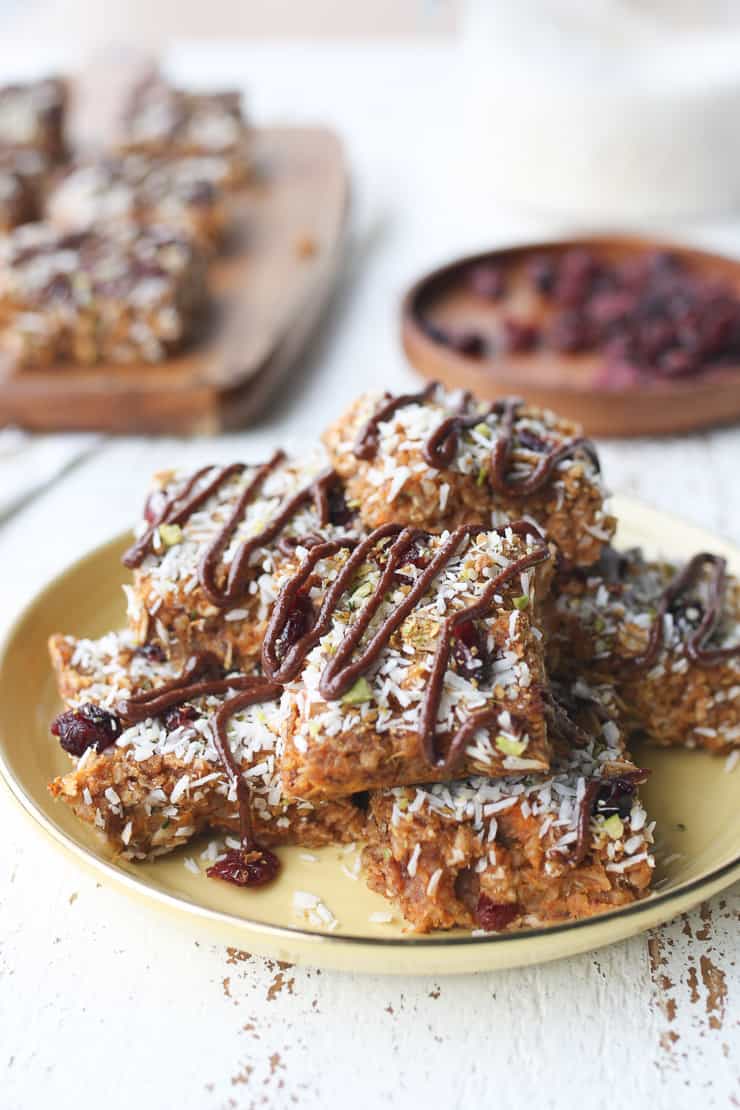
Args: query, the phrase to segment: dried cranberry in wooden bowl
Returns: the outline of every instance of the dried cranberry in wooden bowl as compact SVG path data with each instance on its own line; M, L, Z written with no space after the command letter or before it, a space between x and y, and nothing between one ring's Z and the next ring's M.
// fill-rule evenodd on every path
M410 360L423 375L452 389L463 388L488 401L512 394L583 423L588 434L621 436L673 433L740 419L740 262L679 245L666 245L650 239L624 236L599 236L496 250L458 260L420 279L407 293L402 308L402 342Z

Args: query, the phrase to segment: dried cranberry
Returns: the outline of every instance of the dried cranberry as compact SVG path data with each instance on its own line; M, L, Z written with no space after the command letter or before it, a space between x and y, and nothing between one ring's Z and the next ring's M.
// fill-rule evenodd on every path
M647 779L649 771L642 769L607 779L599 788L596 797L593 812L599 815L607 816L617 813L622 819L626 819L630 813L636 788Z
M469 680L476 679L480 681L485 678L489 664L488 654L485 635L481 628L473 621L467 621L455 627L455 639L452 646L452 654L456 667L457 673Z
M502 930L522 914L518 903L497 903L484 894L479 895L476 910L476 920L483 929L490 932Z
M689 375L699 369L699 362L696 355L685 349L679 348L674 348L662 355L658 364L660 372L669 377L677 377Z
M502 325L504 346L506 350L514 353L525 352L535 347L539 339L539 328L532 324L509 317L503 320Z
M51 725L51 733L58 737L62 748L71 755L79 757L90 747L94 747L100 752L112 745L121 734L121 724L117 717L98 706L88 703L76 709L66 711L55 718Z
M487 345L485 338L478 332L468 330L448 333L447 344L450 348L459 353L473 357L481 357L486 353Z
M550 327L547 338L550 346L557 350L570 353L574 353L586 349L591 343L590 331L586 320L580 313L573 311L564 311L555 316Z
M678 273L681 269L681 262L678 256L673 252L666 250L657 250L648 255L646 262L647 267L651 274L658 277L665 276L672 276Z
M469 272L469 286L475 294L485 299L496 300L501 298L505 292L505 279L503 267L492 263L481 263L474 266Z
M554 289L555 300L560 304L574 307L582 305L590 293L592 284L598 272L598 268L595 257L588 251L582 248L575 248L564 253L561 258Z
M304 593L299 593L283 625L278 641L278 653L283 655L313 627L316 617L315 610L310 598Z
M696 374L710 366L734 364L740 357L740 296L723 280L703 277L675 254L664 251L646 252L617 263L602 259L584 246L557 253L545 253L528 258L523 267L539 293L553 298L558 308L545 330L532 320L505 319L500 326L500 350L515 352L528 350L543 340L554 350L573 353L596 348L605 355L605 364L596 372L595 385L607 389L629 389L653 376L672 378ZM484 334L427 324L427 331L436 341L460 353L482 358L490 348ZM470 289L489 299L505 295L506 268L490 261L472 266L466 276Z
M350 523L354 517L354 513L347 503L344 490L340 483L336 482L330 488L327 493L329 521L332 525L343 527Z
M139 646L136 648L134 654L152 662L160 662L162 663L166 661L166 656L162 647L158 644L154 643Z
M428 549L424 549L419 542L415 541L410 545L403 558L402 566L413 566L422 571L428 566L431 559L431 553ZM413 586L414 582L414 578L397 569L394 574L395 581L404 585Z
M665 351L676 344L677 338L675 327L668 319L660 319L648 320L637 329L637 342L643 359L650 364L654 364Z
M207 871L208 877L220 879L241 887L265 885L276 877L280 869L280 862L275 854L264 848L257 847L253 849L235 849L228 852L222 859L211 866Z
M543 294L550 294L554 287L557 273L555 263L552 257L548 255L536 255L529 260L526 267L529 276L536 289Z
M167 732L172 732L179 728L183 727L198 719L201 715L195 707L191 705L186 704L181 706L172 706L164 712L162 719Z
M732 342L738 320L738 307L725 299L718 299L709 303L698 321L698 332L701 350L705 357L710 357L720 353L725 346Z
M456 352L473 357L481 357L487 349L486 339L479 333L471 330L456 330L443 328L429 321L422 320L421 325L426 334L435 342Z
M637 299L634 294L626 292L609 291L599 293L590 300L588 306L588 313L590 320L600 328L607 328L627 318L636 307Z
M625 331L619 334L611 337L604 343L603 351L608 361L616 363L636 363L637 359L635 344L631 335Z

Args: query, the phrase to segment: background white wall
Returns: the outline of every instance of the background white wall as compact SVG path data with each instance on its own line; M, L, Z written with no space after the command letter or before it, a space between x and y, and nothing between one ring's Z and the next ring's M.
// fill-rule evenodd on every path
M0 0L0 18L5 36L38 36L47 40L60 38L81 40L81 44L120 40L156 44L175 37L298 37L368 36L423 34L443 34L453 30L460 0L280 0L154 0L11 0Z

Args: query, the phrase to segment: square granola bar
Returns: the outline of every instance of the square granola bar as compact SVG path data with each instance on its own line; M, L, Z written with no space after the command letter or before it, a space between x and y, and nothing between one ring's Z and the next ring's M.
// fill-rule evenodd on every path
M356 504L367 527L376 527L389 521L408 523L434 530L469 522L488 527L524 517L534 520L572 564L587 565L595 561L614 533L615 521L604 511L604 494L597 455L576 424L510 399L491 405L479 404L467 393L449 394L431 385L418 393L396 396L362 395L324 436L334 466L346 482L351 504Z
M172 87L156 78L139 86L131 99L120 134L114 144L118 153L136 153L165 158L189 156L217 156L225 160L228 166L229 185L240 185L250 174L252 163L252 132L243 112L241 93L234 91L195 93Z
M567 699L575 703L576 734L559 737L550 775L531 774L499 780L477 777L446 784L399 787L371 795L369 831L364 860L370 887L396 903L414 931L422 932L458 926L498 931L582 918L627 904L647 893L654 865L651 849L653 828L636 791L645 774L630 761L614 716L613 694L606 688L590 688L580 681Z
M542 635L538 626L539 595L546 589L550 553L541 536L524 523L482 533L475 526L439 535L387 524L359 542L319 544L306 552L296 573L284 580L265 637L262 660L266 675L285 684L280 765L285 792L290 796L325 798L392 784L449 779L454 774L479 773L495 776L548 768L550 752L542 693L545 684Z
M195 649L208 649L227 663L249 669L259 660L264 632L277 592L276 575L281 568L292 569L308 546L352 533L352 525L340 482L321 452L298 463L277 451L265 465L206 466L191 475L168 471L157 476L137 531L137 541L123 559L134 571L134 585L127 588L129 622L141 643L156 641L174 658L182 659Z
M70 805L78 818L98 829L112 850L131 859L144 859L180 848L203 830L243 833L242 800L251 837L261 845L299 844L314 848L330 842L349 842L363 835L364 812L349 799L322 803L284 800L276 765L280 688L262 679L210 669L215 661L200 659L200 671L190 661L189 683L166 696L167 686L177 685L179 670L154 647L138 647L130 633L112 633L95 642L55 635L49 645L66 711L52 726L64 749L75 759L75 768L51 783L51 794ZM224 741L231 757L231 771L221 755Z
M595 567L558 576L549 649L551 667L555 673L568 676L577 671L598 680L606 678L613 682L620 696L629 726L661 746L683 746L725 753L740 747L738 708L740 701L740 583L728 573L724 558L701 552L683 565L646 560L638 549L621 553L609 548Z
M84 231L117 223L167 226L193 238L207 251L215 250L223 238L228 221L229 201L225 188L228 181L228 163L218 156L181 158L168 161L141 155L130 155L122 158L104 158L78 163L56 179L46 201L46 215L50 222L64 233Z
M65 235L44 222L22 225L0 243L0 343L19 367L34 368L69 362L88 365L100 362L159 362L184 344L191 335L205 301L204 268L200 253L186 237L164 228L120 228Z

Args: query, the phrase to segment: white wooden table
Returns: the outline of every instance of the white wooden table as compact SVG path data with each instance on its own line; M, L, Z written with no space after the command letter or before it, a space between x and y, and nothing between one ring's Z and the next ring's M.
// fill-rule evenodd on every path
M738 1055L740 1015L739 887L650 935L561 963L519 971L452 979L368 978L284 967L212 941L208 934L103 887L43 840L3 793L0 797L0 1102L3 1109L175 1107L179 1110L263 1107L468 1107L518 1110L522 1107L710 1107L740 1106ZM334 124L346 138L357 182L352 257L329 322L290 387L256 430L210 442L124 440L110 443L0 528L0 611L3 627L48 576L134 519L148 474L161 464L262 455L268 446L309 436L364 386L406 386L413 380L398 349L395 314L399 292L417 270L456 252L552 227L545 221L506 214L456 170L446 127L456 59L448 46L297 45L178 47L170 56L174 72L193 81L248 84L258 118L320 120ZM663 443L603 444L603 458L611 486L740 540L740 429ZM6 51L3 77L65 60L63 55ZM703 242L740 249L740 235L723 226L693 232Z

